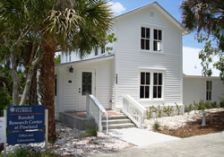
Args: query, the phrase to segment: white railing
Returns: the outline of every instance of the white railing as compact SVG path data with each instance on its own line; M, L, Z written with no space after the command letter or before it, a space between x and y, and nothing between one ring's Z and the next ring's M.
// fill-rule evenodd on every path
M98 131L102 132L103 129L102 122L103 117L107 118L106 119L106 133L108 133L108 115L105 109L102 104L98 101L96 97L92 95L87 95L86 100L86 106L87 112L87 116L94 119L97 125L98 129Z
M144 106L143 106L135 100L135 99L128 95L127 95L123 97L123 101L122 112L131 119L133 123L135 123L138 128L142 128L144 127L143 123L144 125L144 121L146 114L146 110Z

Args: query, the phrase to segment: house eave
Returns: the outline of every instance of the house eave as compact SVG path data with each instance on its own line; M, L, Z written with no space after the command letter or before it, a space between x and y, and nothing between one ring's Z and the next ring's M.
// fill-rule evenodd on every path
M105 55L93 58L80 60L79 61L75 61L67 63L64 63L56 65L56 67L64 66L69 65L76 64L80 64L91 63L105 61L110 60L114 58L114 54L109 54L111 55Z
M189 75L183 74L183 77L186 78L192 78L205 79L220 79L220 77L218 76L209 76L195 75Z

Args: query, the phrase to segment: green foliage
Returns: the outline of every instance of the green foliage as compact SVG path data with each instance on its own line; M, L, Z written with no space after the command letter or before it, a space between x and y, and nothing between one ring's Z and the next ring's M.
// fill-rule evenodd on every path
M96 125L94 121L92 119L90 122L86 122L88 123L84 126L86 127L85 132L81 134L81 137L96 136L97 136L97 130L98 130Z
M0 101L1 99L0 106L0 110L4 110L6 106L10 104L11 100L11 98L9 94L9 93L5 87L1 87L3 88L0 88Z
M167 116L170 116L171 115L173 111L173 107L171 106L165 106L163 107L163 111L166 115L167 113Z
M160 127L161 127L159 122L157 121L155 121L153 125L153 130L156 131L160 131Z
M152 112L157 113L157 107L153 106L150 106L147 111L146 113L147 115L147 119L151 119L152 117L152 113L154 113Z
M61 63L61 55L57 55L59 56L56 56L54 60L56 66L57 65Z
M224 8L223 3L224 5L223 0L218 0L214 1L210 0L187 0L183 1L181 6L182 12L182 18L183 16L182 22L186 29L190 31L195 31L196 29L198 42L205 42L205 44L204 49L200 52L199 57L202 61L201 64L203 68L202 72L204 76L211 76L213 66L220 71L220 76L223 81L224 79L224 58L223 54L224 48L224 35L223 31L224 31L223 19L224 15L223 8ZM216 62L211 62L214 60L212 60L215 56L220 59Z
M216 102L204 101L199 101L199 103L195 103L194 101L194 103L189 105L185 105L185 112L189 112L195 110L202 110L214 108L221 107L222 100L220 103L220 104L219 106Z
M220 105L219 106L223 108L224 108L224 97L221 97L220 100Z
M7 157L61 157L58 155L54 154L47 151L43 152L38 152L31 149L33 148L23 147L19 147L21 148L17 148L14 152L9 152L11 153L7 154ZM2 153L1 155L0 153L0 157L3 157Z
M180 115L181 113L181 107L183 106L176 104L176 106L177 114Z

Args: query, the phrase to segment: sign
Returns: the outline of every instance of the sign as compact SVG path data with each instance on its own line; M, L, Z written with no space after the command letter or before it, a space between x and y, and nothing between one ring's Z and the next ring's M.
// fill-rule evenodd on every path
M45 110L44 106L40 105L34 105L32 106L9 106L7 110L7 143L10 144L26 144L31 143L42 142L44 141L45 125Z
M0 143L5 143L6 141L6 136L5 131L6 133L5 122L5 118L1 117L0 117Z
M44 131L33 131L31 132L25 131L21 132L11 133L7 136L7 140L11 145L18 144L23 144L32 143L43 142L45 138L44 133Z

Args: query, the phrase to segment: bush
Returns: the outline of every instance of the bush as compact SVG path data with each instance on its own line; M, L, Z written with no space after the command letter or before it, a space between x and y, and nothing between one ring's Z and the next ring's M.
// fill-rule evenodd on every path
M11 97L10 96L8 93L9 93L5 87L0 87L0 102L1 100L0 107L0 116L4 115L3 114L3 111L6 107L7 106L9 105L11 101Z
M94 121L94 120L89 121L91 122L86 122L88 123L84 126L86 127L85 132L81 134L81 137L93 136L97 136L97 130L98 132L97 126Z
M199 103L195 103L194 101L194 104L186 105L185 108L185 112L189 112L193 110L203 110L208 109L215 108L219 107L216 102L204 101L199 101ZM220 107L223 106L224 108L224 97L222 101L220 101Z
M153 124L153 130L156 131L160 131L160 123L158 121L154 121L156 122Z
M32 149L33 148L25 147L22 147L18 148L13 152L8 153L7 156L8 157L59 157L61 156L45 151L47 152L38 152ZM1 157L3 157L2 153L0 156Z
M221 98L220 99L220 107L224 108L224 97L223 97Z
M155 112L156 114L158 109L156 107L152 106L150 106L149 109L148 108L146 115L147 113L147 119L151 119L152 117L152 113Z
M167 114L167 116L170 116L171 115L173 111L173 107L171 106L164 106L163 108L163 112Z

